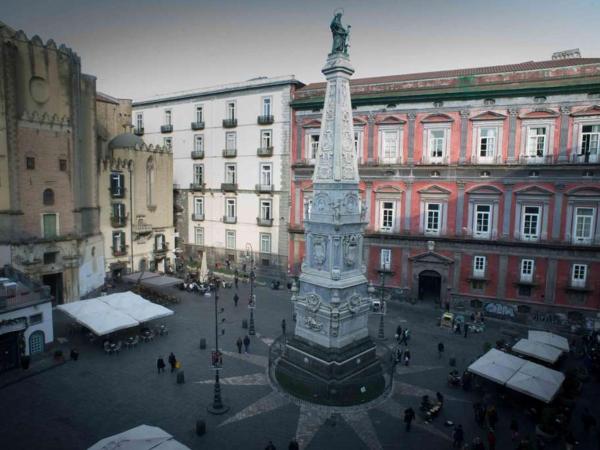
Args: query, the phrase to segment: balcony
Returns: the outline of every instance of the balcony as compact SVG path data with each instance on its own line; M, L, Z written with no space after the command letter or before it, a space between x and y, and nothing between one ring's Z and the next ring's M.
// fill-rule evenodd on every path
M236 157L237 155L237 149L233 148L234 149L228 148L224 149L223 148L222 155L223 157L228 158Z
M238 188L238 187L237 183L221 183L221 190L225 192L236 192Z
M270 184L256 184L255 187L256 192L259 193L272 193L274 190L274 185Z
M224 224L225 223L229 224L233 224L237 223L237 217L235 216L223 216L222 220Z
M257 123L260 125L266 125L273 124L274 122L274 116L272 115L259 115L257 118Z
M190 183L190 190L195 191L204 191L205 187L205 183Z
M126 188L118 186L120 187L113 187L109 188L110 194L112 198L124 198L125 194L125 189Z
M205 123L203 122L191 122L191 129L194 130L203 130L205 127Z
M588 286L586 282L582 282L571 280L570 280L566 288L567 291L586 292L591 292L594 290L589 286Z
M140 136L144 135L144 128L142 127L138 128L134 128L134 134L138 136Z
M233 118L234 119L223 119L222 124L223 128L235 128L237 125L237 119Z
M271 218L265 218L257 217L257 225L259 226L272 227L273 223L273 219Z
M192 220L195 221L203 221L205 220L205 216L204 213L193 213L192 216Z
M171 124L167 124L169 125L161 125L161 133L171 133L173 130L173 125Z
M583 164L595 164L599 162L600 162L600 161L597 154L572 154L570 160L572 163Z
M141 235L142 234L151 234L153 229L151 224L144 223L142 222L137 222L139 223L133 225L132 228L134 233Z
M553 155L536 156L530 155L520 155L519 158L519 162L525 164L551 164L553 161Z
M124 245L116 248L114 247L115 246L111 247L112 251L112 255L115 257L125 256L127 253L128 245Z
M191 159L197 160L198 159L203 159L204 157L204 150L193 150L195 151L191 151Z
M269 157L273 155L273 147L261 147L257 148L257 155L260 156L265 157Z
M154 248L154 252L155 256L163 256L167 253L169 248L169 244L165 242L159 247L155 246Z
M111 215L110 219L112 228L118 228L126 226L128 215L122 216L117 216Z

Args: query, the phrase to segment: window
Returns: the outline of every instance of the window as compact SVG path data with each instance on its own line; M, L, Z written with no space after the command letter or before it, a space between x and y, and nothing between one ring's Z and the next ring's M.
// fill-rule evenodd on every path
M361 160L362 156L362 150L363 146L362 142L363 132L362 130L355 130L354 133L354 144L355 154L357 161Z
M571 279L571 283L572 287L578 287L582 288L585 287L587 276L587 268L588 268L587 264L573 264L572 268Z
M55 251L53 252L45 252L43 255L43 263L46 264L54 264L56 261L58 254L59 253Z
M586 162L597 162L600 151L600 125L583 125L581 134L580 157Z
M41 313L37 313L39 314L36 314L29 316L29 324L32 325L38 324L43 322L43 314Z
M587 244L591 243L593 239L594 223L595 209L587 207L575 207L575 215L573 229L573 239L574 243L583 244Z
M522 259L520 269L520 281L523 282L529 283L533 282L534 263L534 259Z
M381 135L381 145L380 154L382 162L390 164L396 163L398 159L399 137L399 130L382 130Z
M261 200L260 203L260 218L263 220L271 220L272 218L272 204L271 200Z
M32 170L35 169L35 158L33 157L26 157L26 167L28 170Z
M55 200L54 198L54 194L53 190L48 188L43 191L43 204L46 205L53 205Z
M262 100L262 115L265 116L271 116L272 114L272 101L271 97L264 97Z
M201 106L196 106L195 109L195 119L197 123L201 123L204 122L203 115L203 107Z
M232 121L236 119L236 106L235 102L231 101L232 102L227 102L226 107L226 117L227 119Z
M380 269L383 271L390 271L391 269L391 255L392 257L391 249L381 249L380 254Z
M164 138L163 139L163 144L167 149L171 149L172 147L172 137L166 137Z
M523 209L522 225L521 236L523 240L538 240L540 236L540 222L541 208L538 206L525 206Z
M125 236L123 232L117 231L118 232L113 232L112 238L113 246L113 252L116 253L121 253L125 251Z
M121 203L116 203L112 204L112 211L114 219L121 221L125 218L125 204Z
M139 130L143 129L144 125L143 124L143 114L141 113L137 113L136 116L136 129Z
M235 249L236 247L236 234L235 230L226 230L226 248L229 249Z
M225 183L234 184L236 183L236 164L232 163L226 163L225 166Z
M443 161L444 154L445 148L445 129L429 129L428 144L429 162L434 163L438 163Z
M172 125L172 111L169 109L168 109L164 111L164 125Z
M226 201L226 217L229 219L235 219L236 217L236 199L234 198L227 198Z
M309 160L313 163L316 159L318 151L320 135L318 134L310 134L308 137L308 152L307 150Z
M479 128L478 149L478 162L489 162L493 160L496 152L497 134L497 128Z
M527 141L527 145L526 156L529 158L543 158L546 153L546 141L547 127L528 127Z
M271 234L269 233L260 233L260 252L263 253L270 254L271 252Z
M269 186L273 184L272 173L272 165L270 164L261 164L260 167L260 184L265 186Z
M42 214L43 236L45 238L52 238L58 235L58 214Z
M195 197L194 200L194 214L200 216L204 214L204 198L202 197Z
M425 230L424 228L425 234L439 235L441 228L441 213L442 205L439 203L427 203L426 205Z
M194 164L193 169L193 183L198 185L202 185L204 183L203 178L203 165L201 164Z
M391 201L381 201L380 204L380 231L393 231L395 224L395 202Z
M236 148L236 133L234 132L227 132L226 135L226 149L229 150L235 150Z
M476 204L474 210L475 208L474 227L474 237L481 238L489 239L491 236L491 213L492 209L491 205L480 204Z
M305 198L304 201L303 207L304 219L310 219L311 212L312 208L312 202L313 202L312 198Z
M202 152L204 149L204 142L203 135L195 135L194 140L194 150L197 152Z
M260 144L261 148L269 148L273 146L272 141L272 130L261 130L260 138L261 142Z
M194 239L195 245L199 245L203 246L204 244L204 228L202 227L195 227L194 232Z
M110 184L111 196L114 198L122 198L124 195L124 174L117 172L112 172L110 176Z
M59 159L59 170L64 172L67 171L67 160L65 159Z
M155 250L166 250L166 245L165 236L162 234L157 234L155 237Z
M479 278L483 278L485 276L485 272L487 263L487 259L486 256L474 256L473 263L473 277Z

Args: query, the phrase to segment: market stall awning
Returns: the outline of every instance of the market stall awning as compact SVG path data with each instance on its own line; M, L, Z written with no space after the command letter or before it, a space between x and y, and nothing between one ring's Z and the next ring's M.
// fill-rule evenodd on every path
M477 360L468 367L468 371L475 374L500 384L505 384L526 362L525 360L495 349L492 349Z
M551 402L560 388L565 378L561 372L548 368L532 362L527 362L507 381L506 386L514 390L530 396L547 403Z
M548 363L553 364L559 359L563 352L559 348L529 339L521 339L512 347L512 351L522 355L528 356Z
M167 287L177 285L183 282L178 278L158 273L152 272L137 272L124 276L123 279L128 282L139 283L144 286L151 287Z
M111 450L115 449L130 450L190 450L188 447L175 440L171 435L160 428L146 425L141 425L126 431L103 439L91 446L88 450Z
M136 326L140 323L129 315L115 309L100 300L100 298L93 298L95 299L84 300L56 306L58 309L64 312L80 324L91 330L95 334L99 336L105 335L120 330Z
M142 297L128 290L127 292L117 293L101 297L98 299L114 309L130 316L141 323L169 316L175 313L173 311L165 307L146 300Z
M555 347L565 352L569 352L570 349L569 344L567 339L563 337L549 332L541 331L536 331L530 330L528 333L528 339L534 341L538 342Z

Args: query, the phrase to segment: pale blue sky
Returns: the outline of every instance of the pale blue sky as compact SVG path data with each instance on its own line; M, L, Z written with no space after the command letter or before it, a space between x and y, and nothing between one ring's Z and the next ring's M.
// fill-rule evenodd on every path
M98 89L118 97L139 99L157 94L244 80L258 76L294 74L305 83L323 80L320 71L330 47L329 23L334 9L341 6L345 11L343 21L352 25L350 55L358 77L363 77L480 66L549 59L554 51L579 47L584 57L600 57L600 41L596 25L600 22L600 0L401 0L336 0L168 0L2 0L1 20L16 29L23 29L29 37L39 34L44 41L51 38L72 48L81 56L84 72L98 76Z

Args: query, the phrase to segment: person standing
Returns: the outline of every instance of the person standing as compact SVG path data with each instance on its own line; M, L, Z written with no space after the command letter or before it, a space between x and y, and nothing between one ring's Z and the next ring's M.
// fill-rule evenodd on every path
M409 350L407 348L404 353L404 360L405 366L409 366L410 361L411 357L411 354Z
M453 448L461 449L463 444L464 438L464 432L462 427L463 426L459 424L454 430L453 435Z
M487 419L489 427L494 430L496 429L496 424L498 420L498 415L495 406L492 405L488 408L487 413Z
M237 292L236 292L233 297L235 307L237 307L239 299L239 296ZM237 287L237 281L236 283L236 289Z
M467 338L468 334L469 326L465 321L464 326L464 338Z
M171 373L173 373L175 371L177 363L177 360L173 352L171 352L168 358L168 361L171 367Z
M286 336L286 322L285 318L283 318L281 323L282 335L285 336Z
M159 356L156 363L157 367L158 373L164 372L166 366L162 356Z
M238 353L241 354L242 352L242 348L243 342L241 337L238 337L237 342L236 340L236 345L238 349Z
M238 285L239 281L237 273L237 269L236 268L236 273L234 277L234 282L236 291L238 289Z
M438 345L438 353L439 359L441 359L443 355L445 348L443 342L439 342Z
M398 345L395 350L395 363L402 363L403 352L401 347L402 346Z
M396 336L395 336L398 343L399 343L402 337L403 331L401 325L398 325L396 331Z
M248 335L246 335L243 340L243 342L245 349L245 353L248 353L248 351L250 343L250 339Z
M489 450L495 450L496 442L496 437L494 431L490 429L488 432L487 437L488 444L489 448Z
M404 421L406 425L406 431L409 432L411 427L411 424L415 417L415 413L413 409L410 407L404 411Z

